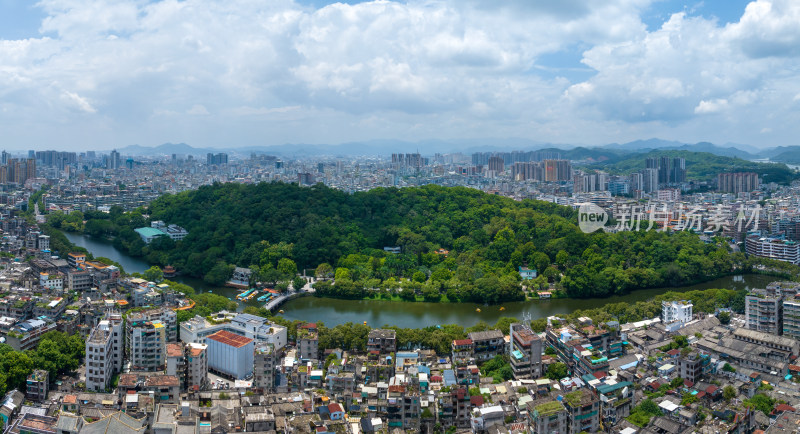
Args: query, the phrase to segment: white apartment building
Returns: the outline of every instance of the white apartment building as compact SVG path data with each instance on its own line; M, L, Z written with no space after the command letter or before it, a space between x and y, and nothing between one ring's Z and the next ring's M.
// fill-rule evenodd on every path
M669 329L676 330L692 320L693 314L693 305L691 301L683 300L678 301L662 301L662 316L661 314L662 323Z
M784 297L782 292L777 292L760 289L753 289L745 298L745 322L746 328L757 331L777 335L781 335L784 331Z
M123 359L122 328L122 317L118 314L109 314L106 319L100 321L90 334L86 342L86 354L85 365L86 389L92 391L105 391L110 385L111 378L117 373L121 371Z
M750 235L745 240L745 250L747 254L762 257L770 258L793 263L794 264L800 264L800 244L794 241L786 240L779 238L760 237L756 235Z
M188 390L201 390L207 386L208 382L208 345L197 343L188 343L186 346L186 385Z
M128 354L132 370L153 371L157 371L163 369L166 359L165 354L166 332L166 328L164 324L157 320L153 321L143 320L133 321L128 317L126 332L127 336L127 344Z
M64 277L59 273L46 273L42 272L40 275L40 279L39 283L42 288L48 288L52 290L63 291Z
M248 314L238 314L229 321L213 324L204 318L199 316L180 323L180 339L187 343L206 343L206 337L219 331L228 331L232 333L247 337L256 341L272 344L277 351L286 346L288 339L288 331L285 327L270 322L264 318Z

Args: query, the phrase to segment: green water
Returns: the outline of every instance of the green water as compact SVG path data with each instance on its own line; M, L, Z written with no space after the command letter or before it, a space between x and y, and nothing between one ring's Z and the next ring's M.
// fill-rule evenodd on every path
M482 320L493 324L502 316L522 318L527 314L534 319L551 315L569 313L575 310L601 307L610 303L645 301L667 291L685 291L714 288L742 289L763 287L777 278L763 275L746 275L742 276L729 276L703 283L685 287L670 287L639 290L623 296L593 299L562 299L506 303L502 312L499 306L486 306L467 303L409 303L368 300L345 300L328 298L304 297L289 301L280 308L285 311L283 316L291 320L321 321L330 326L348 322L365 322L376 327L388 324L411 328L431 326L439 324L458 324L468 327ZM118 250L108 241L78 234L64 233L71 242L88 250L94 255L107 257L120 263L127 272L141 272L150 267L143 259L131 257ZM201 279L179 276L175 280L191 286L200 292L211 292L232 298L239 292L231 288L210 286ZM261 304L253 300L246 304L257 306Z
M639 290L623 296L593 299L558 299L542 301L515 302L503 304L504 310L500 310L500 306L486 306L467 303L410 303L369 300L345 300L326 298L309 297L299 298L288 302L281 307L284 311L283 316L291 320L322 321L329 326L349 322L366 322L372 326L393 325L409 328L416 328L442 324L459 324L466 327L471 326L481 320L493 324L503 315L522 319L526 313L533 319L556 314L570 313L575 310L601 307L607 304L620 302L633 303L650 299L659 294L669 291L685 291L714 288L738 289L763 287L777 278L761 275L745 275L724 277L700 284L684 287L670 287Z

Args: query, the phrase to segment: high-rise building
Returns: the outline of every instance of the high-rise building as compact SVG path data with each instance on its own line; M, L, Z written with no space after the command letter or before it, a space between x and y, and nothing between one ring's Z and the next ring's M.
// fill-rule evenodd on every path
M540 162L514 162L512 168L512 179L519 181L529 180L544 181L544 165Z
M672 177L671 181L674 183L681 183L686 182L686 175L685 158L677 157L679 158L673 158L672 163Z
M121 156L119 152L115 150L112 150L108 158L106 167L109 169L119 169L122 165Z
M489 158L488 165L488 170L493 171L497 174L503 173L504 169L504 161L502 157L497 156L493 156Z
M258 389L262 389L262 393L268 393L274 390L275 368L278 363L278 359L273 345L265 342L256 343L254 357L253 386Z
M658 182L662 184L667 184L672 182L671 176L672 174L672 161L670 157L663 156L658 159Z
M188 343L186 346L186 385L188 390L197 390L204 389L208 383L208 360L207 345L198 343Z
M126 331L128 356L133 370L154 371L163 369L166 359L165 343L177 340L177 321L174 310L163 308L140 312L136 312L128 315Z
M647 168L641 171L642 179L642 190L645 192L650 193L658 190L658 169L652 168Z
M122 319L121 315L117 313L109 313L105 319L101 320L91 332L86 342L85 369L86 389L92 391L104 391L110 387L110 382L114 375L121 371L123 362Z
M544 171L545 181L553 182L564 181L572 180L572 172L570 160L544 160Z
M674 157L663 156L659 157L651 157L646 159L645 165L645 169L657 169L657 183L664 184L673 184L686 182L686 176L685 159L681 157Z
M783 335L795 339L800 340L800 302L792 298L783 301Z
M308 172L300 172L302 173L298 173L298 184L301 185L310 185L314 184L315 180L314 176L312 173Z
M781 335L783 332L783 292L772 292L762 289L754 289L745 297L745 322L746 328L769 334Z
M608 188L607 174L603 173L597 173L593 174L576 174L573 178L573 193L585 193L599 191L606 191Z
M228 154L224 153L216 153L218 154L211 153L207 153L207 165L219 165L228 164Z
M644 189L644 182L642 173L634 173L629 176L629 188L631 192Z
M512 323L510 326L510 334L509 353L510 363L513 373L515 379L532 379L539 378L542 374L542 342L540 337L531 330L529 326L519 323Z
M629 184L631 184L629 179L618 179L620 180L608 181L608 191L613 195L625 195L629 194L631 189Z
M717 178L718 190L721 192L727 192L736 194L746 192L750 192L758 189L760 185L758 174L751 172L735 172L733 173L720 173Z

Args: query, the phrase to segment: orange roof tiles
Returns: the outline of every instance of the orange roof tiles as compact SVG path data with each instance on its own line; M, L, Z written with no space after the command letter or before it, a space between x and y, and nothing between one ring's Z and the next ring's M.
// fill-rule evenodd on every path
M183 354L183 348L182 344L176 343L167 343L166 346L166 352L168 357L181 357Z
M215 341L220 343L238 348L242 347L254 341L249 338L235 334L228 331L222 330L208 336L207 339Z
M158 375L156 376L147 377L145 381L145 386L155 387L170 386L179 386L179 381L178 377L171 375Z

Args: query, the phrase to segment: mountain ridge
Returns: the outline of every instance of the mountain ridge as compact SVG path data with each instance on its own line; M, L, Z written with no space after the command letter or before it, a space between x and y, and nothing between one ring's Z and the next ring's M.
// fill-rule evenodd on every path
M762 159L769 159L776 162L800 163L800 146L782 146L760 150L755 153L751 152L752 148L746 145L730 143L719 145L709 142L687 143L656 138L642 139L624 143L612 143L594 146L589 145L540 142L529 139L512 138L467 139L451 140L435 139L416 141L408 141L384 139L345 142L336 144L288 143L277 145L253 145L228 148L216 147L194 147L185 143L165 143L150 147L136 144L116 149L122 154L133 156L164 155L178 154L183 155L203 156L210 152L223 152L243 157L248 156L253 153L274 155L289 158L301 158L309 155L328 156L388 156L394 153L420 152L425 155L460 152L467 155L476 152L502 152L547 150L560 152L567 158L577 160L590 159L598 161L613 160L615 156L646 153L655 150L680 150L694 152L708 152L720 156L735 157L749 160Z

